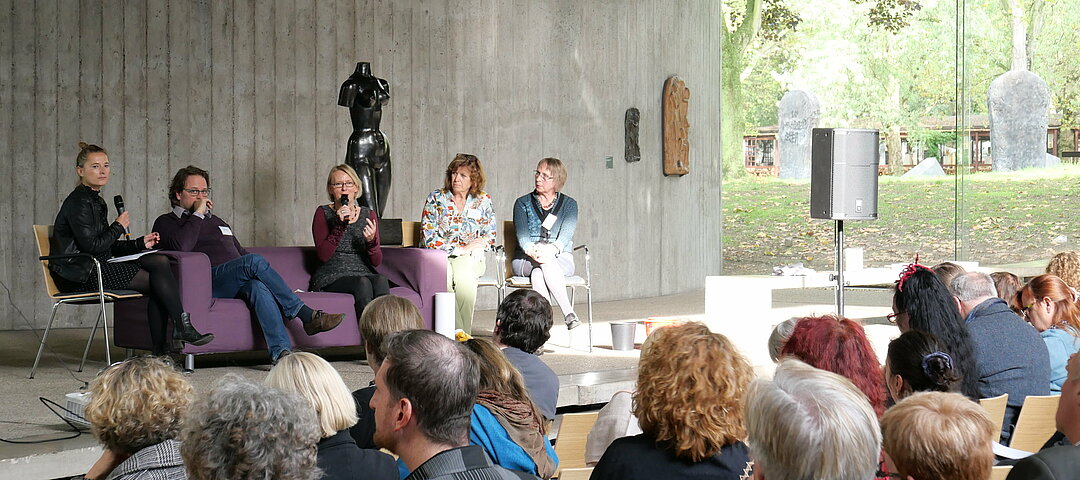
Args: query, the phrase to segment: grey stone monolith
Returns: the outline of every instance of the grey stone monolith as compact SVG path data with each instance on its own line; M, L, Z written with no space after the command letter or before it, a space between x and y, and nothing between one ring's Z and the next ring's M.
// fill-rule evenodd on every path
M910 170L901 175L903 177L928 176L945 176L946 174L937 159L932 157L928 157Z
M817 127L820 114L819 104L815 96L809 92L800 90L793 90L786 93L782 98L779 104L778 154L779 177L786 179L806 179L810 177L812 136L812 129Z
M1037 75L1029 71L1013 70L1003 74L991 82L988 93L989 121L991 138L993 171L1012 171L1025 168L1047 166L1046 152L1048 117L1050 94L1046 83Z

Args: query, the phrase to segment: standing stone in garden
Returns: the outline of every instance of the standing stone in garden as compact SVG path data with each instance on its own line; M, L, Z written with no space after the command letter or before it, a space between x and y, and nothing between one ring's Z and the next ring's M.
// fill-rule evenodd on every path
M810 179L811 160L812 129L817 127L820 113L819 103L814 95L809 92L798 90L793 90L786 93L782 98L779 104L778 157L779 177L786 179Z
M1046 152L1048 117L1050 94L1046 83L1037 75L1029 71L1015 70L1005 73L991 82L988 93L989 118L992 150L993 171L1012 171L1025 168L1048 166Z

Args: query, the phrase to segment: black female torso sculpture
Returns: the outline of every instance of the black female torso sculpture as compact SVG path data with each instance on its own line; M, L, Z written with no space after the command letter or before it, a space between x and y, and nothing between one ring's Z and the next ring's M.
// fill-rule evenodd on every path
M359 203L375 211L381 219L391 184L391 162L390 149L385 136L379 129L381 117L381 109L390 99L388 83L384 80L373 76L368 62L359 62L355 72L341 85L338 105L349 108L354 131L348 141L345 163L349 165L356 171L362 184Z

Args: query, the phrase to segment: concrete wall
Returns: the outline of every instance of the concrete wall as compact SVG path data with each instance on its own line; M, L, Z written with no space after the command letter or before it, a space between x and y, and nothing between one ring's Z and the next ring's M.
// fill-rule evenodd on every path
M580 201L581 219L575 240L591 246L596 297L601 300L658 295L701 288L704 275L718 273L720 262L720 144L719 140L720 6L711 0L664 2L644 0L576 1L447 0L377 1L134 1L0 0L0 277L20 311L40 328L49 315L30 225L52 223L59 204L76 182L73 166L78 140L100 144L109 150L114 174L103 195L123 194L133 217L132 232L142 234L168 205L164 194L173 171L190 163L210 169L216 212L228 219L245 245L312 244L309 226L315 206L325 200L324 179L329 167L342 161L350 128L346 109L336 106L337 89L359 61L371 61L373 73L390 81L392 99L384 114L383 128L393 149L394 182L386 215L417 220L425 195L441 183L442 170L456 152L474 152L484 161L499 220L509 219L514 198L530 190L536 160L553 155L568 162L570 177L564 191ZM691 90L691 174L678 178L661 175L661 92L666 77L679 74ZM641 163L623 161L623 115L629 106L641 109ZM28 328L4 296L0 301L0 329ZM91 314L65 315L62 326L87 325ZM479 307L493 307L494 293L485 293ZM614 157L613 169L605 168L606 156Z

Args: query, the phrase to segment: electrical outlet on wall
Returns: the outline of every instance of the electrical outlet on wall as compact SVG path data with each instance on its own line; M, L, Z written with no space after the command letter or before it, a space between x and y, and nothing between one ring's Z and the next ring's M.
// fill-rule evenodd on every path
M605 165L607 169L613 169L613 157L611 156L606 156L605 159Z

